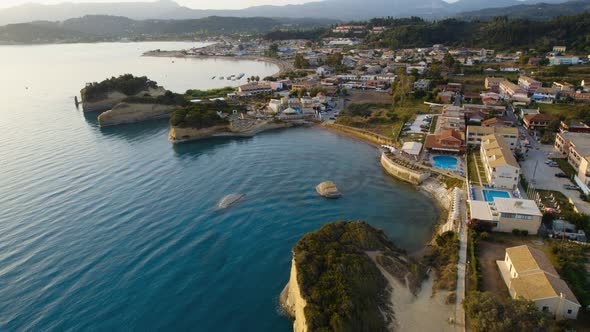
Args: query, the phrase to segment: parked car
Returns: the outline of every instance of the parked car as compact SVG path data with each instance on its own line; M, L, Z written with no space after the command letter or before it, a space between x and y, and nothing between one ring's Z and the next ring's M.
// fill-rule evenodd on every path
M566 178L568 177L565 173L559 172L561 173L556 173L555 176L561 178Z
M588 196L586 194L582 193L580 195L580 199L585 200L583 201L587 201L588 200Z
M552 163L548 165L551 167L558 167L560 166L556 163Z
M574 185L569 184L565 184L564 187L565 189L570 190L579 190L579 187L578 187Z

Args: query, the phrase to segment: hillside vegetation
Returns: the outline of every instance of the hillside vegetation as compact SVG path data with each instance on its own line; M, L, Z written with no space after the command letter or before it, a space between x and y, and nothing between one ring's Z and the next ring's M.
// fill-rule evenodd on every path
M388 283L376 265L366 253L368 251L381 251L382 255L376 257L390 273L400 279L409 274L412 280L412 270L419 270L416 265L412 265L409 259L405 258L405 253L394 245L383 232L372 227L364 222L346 222L340 221L325 225L317 231L305 235L296 245L293 250L298 273L298 282L303 296L307 302L305 309L305 317L310 331L367 331L387 331L389 320L383 313L390 313Z
M154 89L158 87L157 82L149 80L146 76L136 77L131 74L127 74L117 77L112 77L101 82L95 82L88 85L82 90L82 94L83 100L88 101L99 99L111 92L119 92L129 96L135 95L143 91L146 91L150 89Z
M481 47L497 49L516 49L535 48L541 51L549 51L555 45L566 45L570 49L586 53L590 52L590 13L586 12L576 15L556 17L546 21L537 21L525 19L512 19L505 17L498 17L485 21L472 21L452 19L431 22L418 18L396 19L391 18L370 20L370 25L386 25L389 29L380 35L367 36L367 41L370 46L396 48L423 47L438 44L469 47Z

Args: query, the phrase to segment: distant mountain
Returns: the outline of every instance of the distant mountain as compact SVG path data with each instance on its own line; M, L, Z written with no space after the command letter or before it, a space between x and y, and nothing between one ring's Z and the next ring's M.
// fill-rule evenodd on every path
M184 20L133 20L125 17L100 15L89 15L79 18L69 19L61 22L39 21L28 23L11 24L4 26L0 26L0 43L24 43L97 41L124 38L172 38L181 36L210 35L241 33L265 33L276 29L289 28L311 29L318 27L325 27L336 22L331 20L303 19L277 19L258 17L209 17L200 19Z
M467 11L456 15L457 18L468 19L490 19L497 16L506 16L512 18L525 18L533 20L546 20L557 16L572 15L584 12L590 11L590 0L574 0L562 3L551 3L523 4L502 8L489 8L473 11Z
M88 15L112 15L128 17L135 20L154 19L195 19L213 16L250 17L332 18L345 21L369 19L375 17L399 17L418 16L426 18L434 18L447 17L465 11L479 10L484 8L512 6L523 3L535 3L539 0L497 0L493 1L485 0L461 0L451 3L441 0L322 0L298 5L275 6L269 5L251 7L239 10L207 10L193 9L179 5L171 0L160 0L155 2L85 3L65 3L53 5L27 4L6 9L0 11L0 25L29 22L41 20L48 21L62 21L72 18ZM564 0L548 0L552 2L560 2Z

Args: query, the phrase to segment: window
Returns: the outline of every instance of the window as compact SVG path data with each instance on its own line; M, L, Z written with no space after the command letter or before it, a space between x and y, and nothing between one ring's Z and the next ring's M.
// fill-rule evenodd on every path
M567 314L572 314L572 309L568 309L567 312Z
M547 306L543 306L542 309L543 312L548 312L549 311L549 307Z

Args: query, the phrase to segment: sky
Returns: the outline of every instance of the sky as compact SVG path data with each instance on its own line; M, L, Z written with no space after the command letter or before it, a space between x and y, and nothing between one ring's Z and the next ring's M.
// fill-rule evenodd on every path
M312 1L314 0L222 0L218 1L204 0L175 0L178 4L195 9L238 9L258 5L275 5L298 4ZM65 2L101 2L105 3L112 2L150 2L154 0L0 0L0 8L4 8L27 3L34 3L53 4Z

